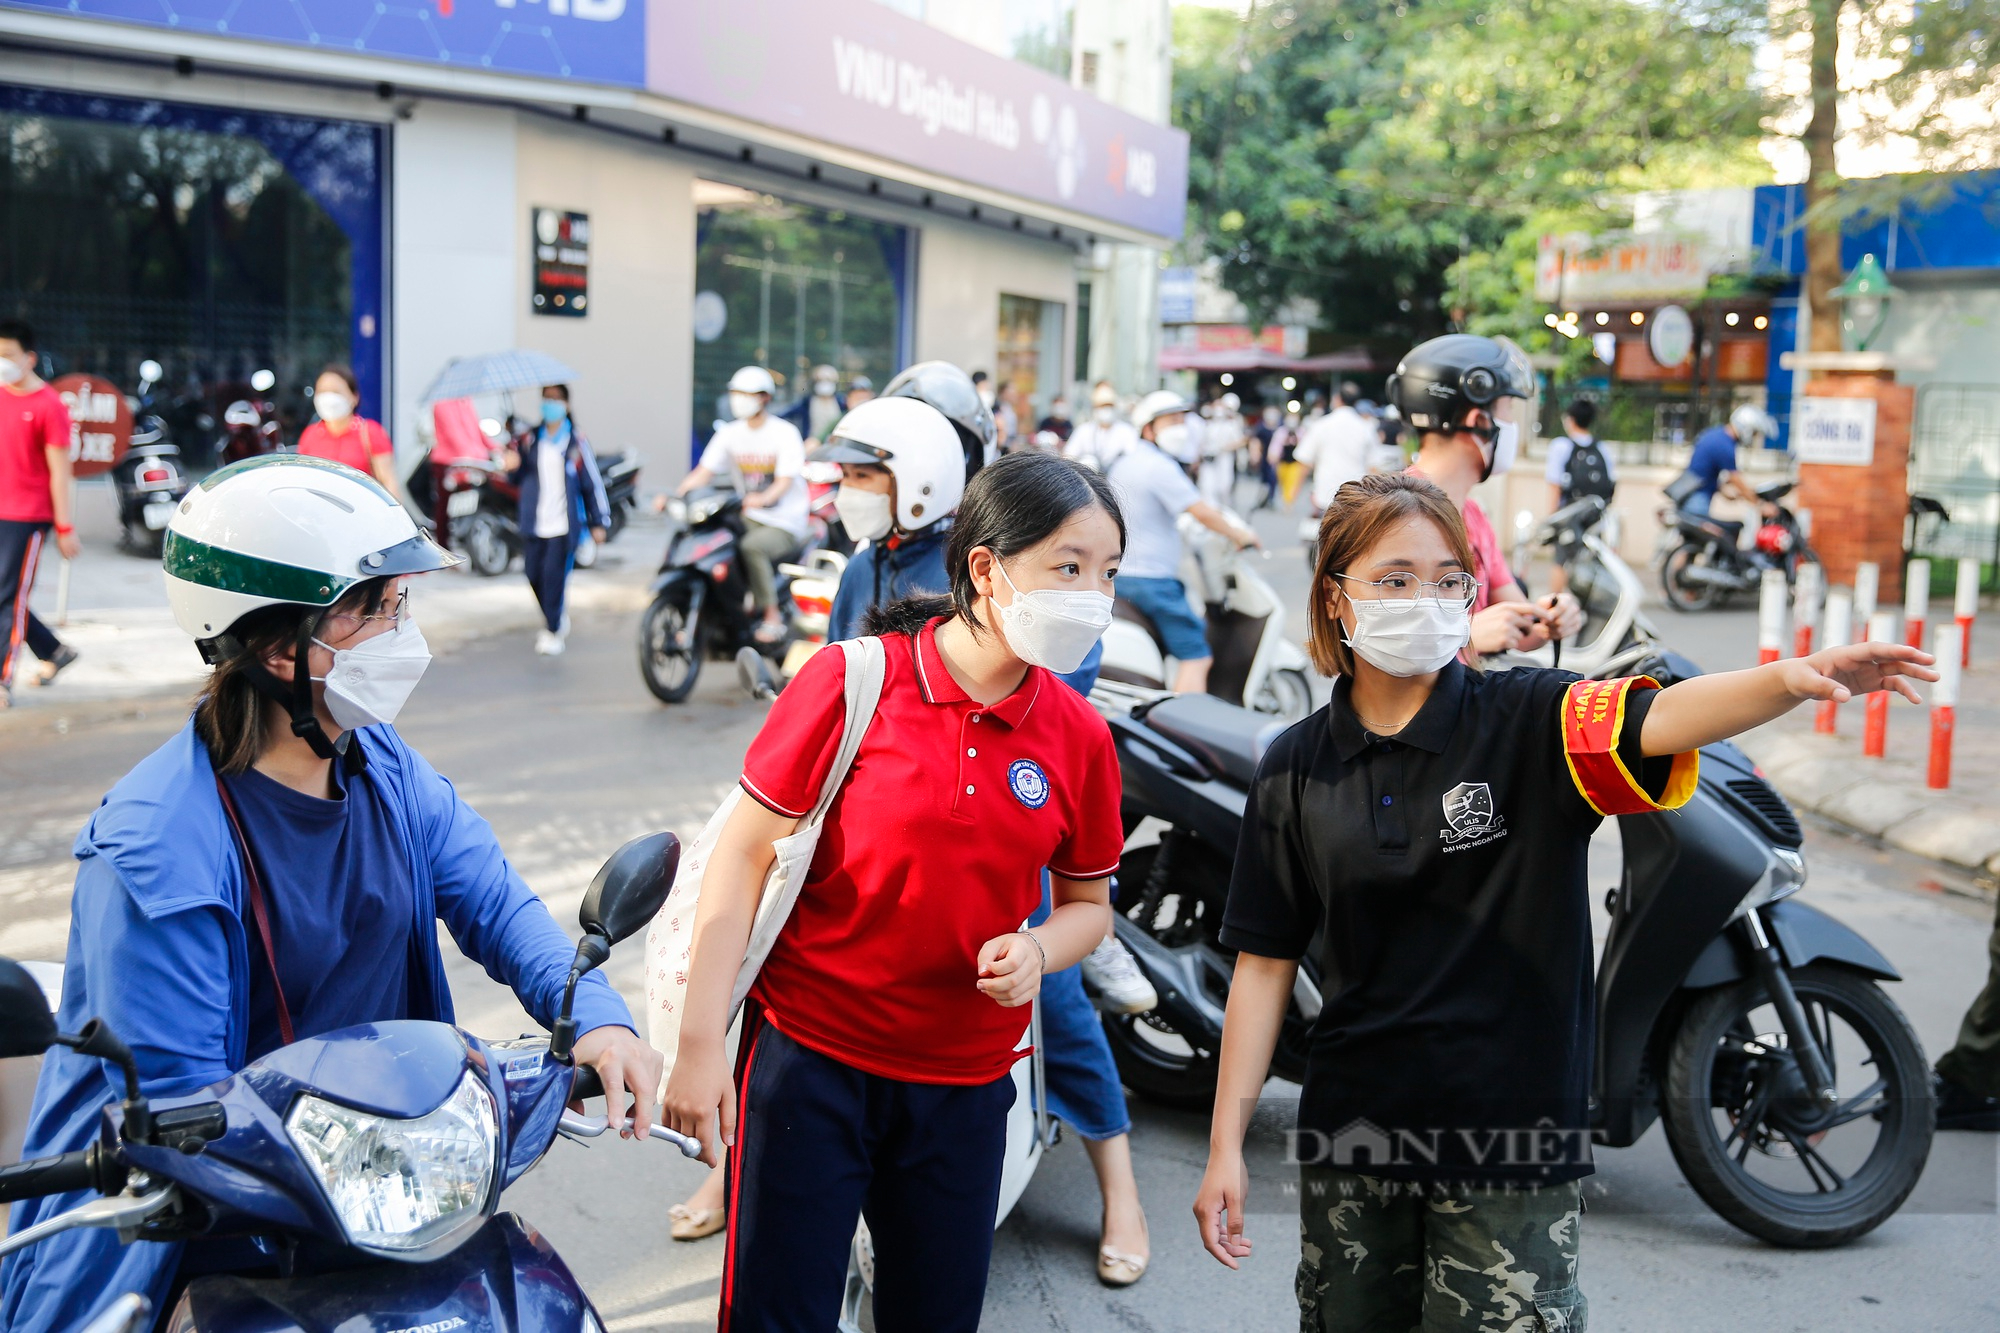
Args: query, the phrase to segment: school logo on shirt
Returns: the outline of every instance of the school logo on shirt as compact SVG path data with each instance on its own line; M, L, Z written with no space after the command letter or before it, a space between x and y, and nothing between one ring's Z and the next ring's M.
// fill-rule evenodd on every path
M1008 769L1009 786L1016 797L1026 808L1033 810L1042 808L1048 800L1051 792L1050 784L1043 770L1033 760L1021 759L1013 762Z
M1444 852L1465 850L1488 844L1508 835L1504 819L1496 813L1490 787L1487 783L1463 782L1445 792L1442 803L1447 826L1440 833Z

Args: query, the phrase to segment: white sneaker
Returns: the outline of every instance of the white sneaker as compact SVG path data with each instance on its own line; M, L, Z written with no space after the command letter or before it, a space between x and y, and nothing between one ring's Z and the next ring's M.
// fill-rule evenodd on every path
M558 632L549 636L550 642L546 651L548 656L558 656L564 653L566 646L566 640L563 632Z
M1125 946L1114 937L1105 938L1081 963L1085 980L1098 992L1097 1003L1100 1009L1115 1013L1139 1013L1155 1009L1159 1002L1157 993Z
M560 642L557 636L544 629L537 632L535 641L534 650L538 655L552 655L560 651Z

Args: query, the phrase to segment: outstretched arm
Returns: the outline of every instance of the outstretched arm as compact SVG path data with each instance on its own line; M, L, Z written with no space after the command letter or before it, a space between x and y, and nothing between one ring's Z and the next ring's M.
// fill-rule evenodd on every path
M1866 642L1830 648L1805 658L1788 659L1750 669L1692 678L1662 690L1647 714L1641 736L1642 751L1649 757L1691 752L1777 718L1804 700L1846 701L1856 695L1888 689L1914 702L1922 702L1911 681L1937 681L1932 655L1906 645Z

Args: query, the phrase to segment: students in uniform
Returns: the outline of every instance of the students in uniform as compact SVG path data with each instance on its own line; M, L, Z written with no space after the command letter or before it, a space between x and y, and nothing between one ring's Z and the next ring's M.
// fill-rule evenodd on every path
M1076 965L1105 935L1109 877L1122 851L1117 758L1105 722L1054 674L1075 669L1111 618L1111 586L1125 537L1114 497L1099 477L1061 459L1027 452L985 467L969 486L949 543L950 594L890 607L882 698L847 780L831 806L804 889L750 993L733 1081L723 1050L730 988L773 848L814 804L841 738L844 656L816 655L780 696L746 759L741 803L705 870L678 1053L664 1096L670 1124L730 1151L728 1242L721 1296L722 1333L829 1327L838 1309L855 1222L866 1215L876 1253L875 1322L886 1333L976 1329L988 1271L1016 1049L1044 974ZM1043 867L1051 869L1054 911L1042 926L1025 930Z
M558 656L565 650L569 619L566 608L566 586L585 527L600 546L608 537L610 506L592 448L577 428L571 411L568 385L554 384L541 389L540 422L521 450L508 449L501 460L518 489L524 571L544 617L544 628L536 635L535 650L540 655Z
M1483 674L1457 659L1470 634L1473 555L1456 507L1439 487L1409 474L1366 478L1343 486L1322 522L1308 632L1316 666L1338 679L1329 705L1281 735L1265 755L1251 789L1220 941L1239 952L1229 996L1207 1170L1194 1207L1205 1248L1232 1269L1249 1255L1242 1134L1266 1074L1302 956L1317 943L1325 1003L1314 1025L1297 1129L1303 1251L1297 1282L1303 1330L1582 1328L1586 1306L1578 1282L1580 1178L1591 1172L1587 1104L1593 1042L1592 942L1585 870L1589 837L1604 816L1678 807L1694 790L1698 748L1777 717L1800 702L1889 689L1915 699L1910 679L1936 679L1929 655L1902 645L1869 642L1659 689L1647 678L1595 681L1540 668Z
M74 560L82 550L73 526L69 415L61 397L35 373L39 360L34 332L24 321L0 319L0 711L12 706L13 661L24 645L43 662L37 684L47 684L79 655L73 647L62 642L32 611L29 604L45 535L52 530L62 557Z

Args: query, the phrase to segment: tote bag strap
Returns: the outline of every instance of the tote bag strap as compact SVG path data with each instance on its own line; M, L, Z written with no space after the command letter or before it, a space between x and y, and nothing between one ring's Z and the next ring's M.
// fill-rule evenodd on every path
M849 772L878 706L885 675L886 661L883 639L871 636L838 644L846 659L845 686L845 718L839 750L808 823L815 826L823 822Z

